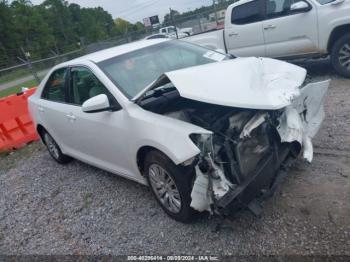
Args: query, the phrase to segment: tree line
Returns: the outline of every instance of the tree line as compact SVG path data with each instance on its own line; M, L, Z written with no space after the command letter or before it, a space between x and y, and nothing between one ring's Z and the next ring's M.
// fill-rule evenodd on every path
M131 33L135 38L146 33L146 29L142 23L138 22L134 24L120 18L113 20L112 16L101 7L91 8L86 8L74 3L69 3L64 0L45 0L41 5L33 5L30 0L15 0L11 2L7 0L0 0L0 68L3 68L20 63L19 57L24 59L24 52L30 55L31 60L44 58L78 49L83 45L100 41L113 37L121 37ZM163 21L163 25L170 25L175 21L182 22L193 18L198 14L209 13L213 11L213 6L203 6L192 11L181 13L175 10L171 14L166 14ZM217 10L223 9L229 4L237 0L219 0L217 3Z
M120 36L128 32L144 30L144 26L140 22L133 24L119 18L114 21L111 15L101 7L93 8L84 8L77 4L68 2L63 0L45 0L41 5L34 5L28 0L17 0L10 2L6 0L0 0L0 68L20 63L18 57L24 57L23 51L28 54L32 60L53 56L55 54L59 54L78 49L81 45L100 41L112 37Z

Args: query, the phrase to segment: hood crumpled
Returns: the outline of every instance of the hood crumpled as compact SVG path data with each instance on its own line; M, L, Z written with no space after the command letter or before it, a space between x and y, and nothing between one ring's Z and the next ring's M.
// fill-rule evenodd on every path
M306 77L306 70L300 67L284 62L268 58L259 58L252 57L248 58L241 58L193 67L165 73L168 78L174 85L177 89L182 97L208 103L240 108L259 109L273 110L283 108L291 104L292 100L296 97L300 95L300 89Z

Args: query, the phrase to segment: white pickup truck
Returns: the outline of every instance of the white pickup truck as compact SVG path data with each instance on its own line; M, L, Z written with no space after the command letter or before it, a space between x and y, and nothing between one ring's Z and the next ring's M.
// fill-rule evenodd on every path
M221 49L236 56L251 56L270 57L287 59L325 57L330 55L332 64L338 73L346 77L350 77L350 0L241 0L227 7L224 29L196 35L183 39L213 49Z
M174 26L167 26L169 27L164 27L159 29L159 33L167 35L171 38L174 36L176 36L176 32L177 30L178 38L181 38L193 35L193 28L183 28L181 29Z

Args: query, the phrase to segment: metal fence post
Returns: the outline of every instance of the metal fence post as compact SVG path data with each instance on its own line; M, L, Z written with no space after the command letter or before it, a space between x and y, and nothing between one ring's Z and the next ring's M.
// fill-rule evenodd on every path
M216 0L213 0L213 9L214 7L215 18L217 26L218 26L218 18L217 11Z
M172 9L170 8L169 7L170 11L170 15L172 23L175 29L176 36L177 40L179 37L178 36L177 27L176 27L173 15Z
M17 58L21 61L27 64L27 65L29 69L32 73L38 84L41 82L40 78L39 78L37 73L31 62L30 57L30 56L29 52L25 52L22 46L21 48L20 48L22 52L26 59L27 60L22 59L19 57Z

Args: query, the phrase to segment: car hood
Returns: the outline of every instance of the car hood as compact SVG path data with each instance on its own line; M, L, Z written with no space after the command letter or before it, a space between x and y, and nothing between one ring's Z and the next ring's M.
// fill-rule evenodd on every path
M145 92L158 87L163 83L166 78L171 81L182 97L208 103L226 106L242 108L271 110L280 109L290 105L294 98L300 96L300 89L306 77L306 70L298 66L293 65L289 63L267 58L259 58L251 57L249 58L240 58L183 69L166 73L139 94L135 99L140 98Z

